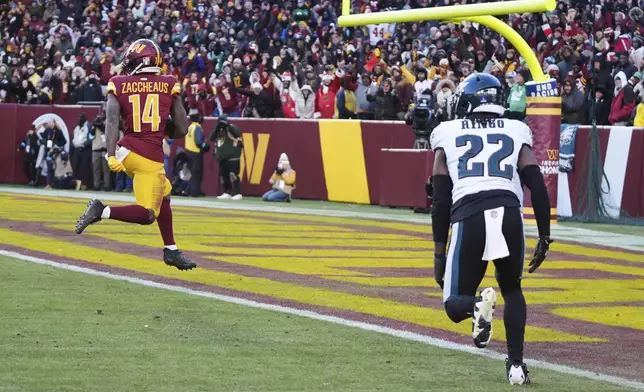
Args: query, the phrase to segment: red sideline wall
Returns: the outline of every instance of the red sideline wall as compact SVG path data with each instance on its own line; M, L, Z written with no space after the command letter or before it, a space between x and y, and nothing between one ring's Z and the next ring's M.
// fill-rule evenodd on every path
M236 119L235 123L243 130L245 143L243 179L243 193L250 196L260 196L269 189L268 180L282 151L287 153L298 176L295 198L328 200L330 194L342 196L330 199L338 201L356 201L352 194L368 195L366 200L372 204L418 206L419 200L423 200L424 184L412 188L411 181L399 181L400 177L419 170L425 171L415 177L424 179L428 173L424 158L402 157L381 149L408 149L413 146L414 136L408 127L398 122L374 122L328 121L324 123L316 121ZM644 130L621 127L601 129L600 136L602 159L611 187L608 202L632 216L644 216ZM22 168L22 153L16 150L32 122L42 114L54 113L63 118L71 135L81 112L85 111L91 120L98 112L98 108L74 106L26 106L2 104L0 110L2 142L0 146L0 183L26 183ZM573 173L559 176L558 213L563 215L577 214L580 185L585 172L581 169L589 147L588 129L582 127L577 134L575 168ZM205 158L204 190L209 196L219 193L218 168L215 160L209 152ZM337 167L349 166L352 178L364 177L365 181L356 181L356 188L366 187L367 189L349 189L344 192L330 191L330 187L353 185L329 180L329 175L338 175ZM207 135L213 130L216 119L207 118L204 125ZM184 144L180 139L172 150ZM570 207L570 214L566 212L566 202ZM360 195L359 202L364 202L365 198ZM329 138L329 127L334 137ZM568 185L562 189L562 180ZM361 160L352 159L359 154ZM342 138L346 131L347 139Z

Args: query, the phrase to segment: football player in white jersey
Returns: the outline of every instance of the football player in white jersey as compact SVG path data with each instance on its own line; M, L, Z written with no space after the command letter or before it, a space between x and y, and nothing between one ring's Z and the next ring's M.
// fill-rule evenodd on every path
M550 205L547 190L536 158L531 149L532 137L530 129L523 122L504 118L503 89L497 78L487 74L475 73L463 80L457 89L452 105L452 113L456 119L441 123L431 134L430 143L435 155L432 180L433 184L432 224L435 249L435 279L442 289L445 309L449 318L456 323L472 318L472 335L476 346L482 348L488 345L492 336L492 321L497 295L493 288L486 288L476 297L476 292L484 276L489 261L493 261L496 269L496 278L505 302L504 315L507 343L506 375L511 384L526 384L530 382L526 365L522 362L526 319L526 304L521 287L525 248L521 203L522 193L521 184L529 187L539 233L539 238L529 272L534 272L546 258L550 242ZM446 247L451 224L451 237L447 254Z

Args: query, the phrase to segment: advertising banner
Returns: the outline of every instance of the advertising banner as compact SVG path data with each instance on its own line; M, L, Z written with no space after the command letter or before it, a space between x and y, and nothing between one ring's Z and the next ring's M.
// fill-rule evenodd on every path
M557 191L559 168L559 155L561 112L561 103L556 80L552 79L546 82L526 82L527 112L526 122L532 131L533 143L532 149L538 160L548 192L551 206L551 219L556 220ZM533 213L529 191L526 188L524 198L525 214L528 219L533 218Z

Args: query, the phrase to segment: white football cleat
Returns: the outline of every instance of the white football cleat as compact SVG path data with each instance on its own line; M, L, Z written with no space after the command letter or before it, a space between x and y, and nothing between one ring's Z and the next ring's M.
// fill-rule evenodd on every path
M219 196L217 196L217 199L224 200L230 199L232 197L227 193L225 193Z
M238 201L243 199L243 196L240 194L238 194L233 196L232 195L231 200Z
M530 384L530 378L528 377L528 373L527 366L524 364L515 365L511 365L509 359L506 359L506 363L507 377L511 385L519 385Z
M491 340L492 336L492 323L497 297L495 290L490 287L483 290L479 301L475 303L474 310L472 316L472 336L474 340L474 344L479 348L485 348Z

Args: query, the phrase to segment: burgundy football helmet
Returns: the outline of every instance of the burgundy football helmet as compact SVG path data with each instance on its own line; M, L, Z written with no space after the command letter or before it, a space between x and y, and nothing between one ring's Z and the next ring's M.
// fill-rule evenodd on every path
M147 39L138 39L131 44L125 53L122 63L123 69L126 74L131 75L145 73L160 73L163 65L163 53L157 44L151 40Z

